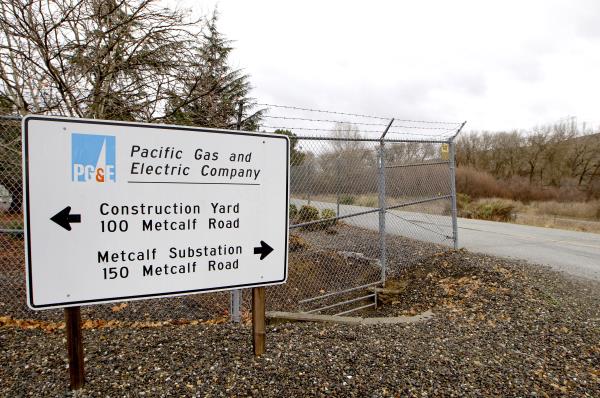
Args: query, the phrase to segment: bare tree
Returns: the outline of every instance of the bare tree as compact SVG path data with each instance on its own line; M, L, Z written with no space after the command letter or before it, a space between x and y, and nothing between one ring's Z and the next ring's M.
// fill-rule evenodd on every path
M156 0L0 0L0 91L20 114L33 113L49 113L83 117L128 120L165 121L184 108L205 98L211 98L213 102L204 106L218 107L225 86L219 83L223 76L213 73L208 84L205 71L210 60L205 55L206 36L205 27L215 33L216 16L210 25L200 20L191 20L187 11L165 8ZM249 87L245 75L236 75L243 87L242 98L247 94Z

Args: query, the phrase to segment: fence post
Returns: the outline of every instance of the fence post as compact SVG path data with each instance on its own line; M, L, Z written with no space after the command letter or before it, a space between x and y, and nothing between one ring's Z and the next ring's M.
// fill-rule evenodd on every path
M458 238L457 215L457 196L456 192L455 169L455 144L453 140L448 141L449 149L449 164L450 172L451 206L452 228L454 249L457 250L458 248Z
M230 317L232 322L240 323L241 319L241 315L240 311L241 303L242 293L241 289L236 289L231 291L230 296ZM237 118L236 129L241 131L241 125L243 113L243 102L240 102L239 105Z
M394 120L392 118L385 130L380 138L380 142L378 158L379 168L379 182L378 186L379 196L379 243L380 253L381 275L381 282L385 285L387 264L386 241L386 212L385 175L385 137Z
M385 183L384 148L384 143L382 139L379 148L378 160L379 166L379 238L380 257L381 271L381 280L385 285L386 269L386 264L387 260L386 253L385 226L385 215L386 211L385 194Z
M340 155L338 154L336 158L336 217L340 217Z

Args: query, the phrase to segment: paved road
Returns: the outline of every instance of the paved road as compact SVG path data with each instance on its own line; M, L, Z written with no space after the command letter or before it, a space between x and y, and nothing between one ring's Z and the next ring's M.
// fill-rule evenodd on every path
M499 256L526 260L532 263L543 264L575 276L600 280L600 234L587 233L521 225L459 218L458 222L459 232L459 247L463 247L471 251ZM392 210L386 219L386 230L390 233L436 243L452 244L446 235L451 235L451 218L446 216L433 216L420 213ZM345 223L378 231L378 212L369 214L345 219ZM367 207L342 205L339 210L341 215L373 210ZM312 201L311 205L321 208L335 209L335 204ZM292 203L299 205L307 202L292 198Z

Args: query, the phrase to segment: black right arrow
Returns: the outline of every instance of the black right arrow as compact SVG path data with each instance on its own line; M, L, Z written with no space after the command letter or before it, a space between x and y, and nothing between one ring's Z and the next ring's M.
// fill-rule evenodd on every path
M70 223L81 223L81 214L70 214L71 208L69 205L62 210L50 218L50 220L56 223L68 231L72 229Z
M273 248L263 241L260 242L261 246L259 247L255 247L254 250L254 254L261 254L260 259L261 260L262 260L273 251Z

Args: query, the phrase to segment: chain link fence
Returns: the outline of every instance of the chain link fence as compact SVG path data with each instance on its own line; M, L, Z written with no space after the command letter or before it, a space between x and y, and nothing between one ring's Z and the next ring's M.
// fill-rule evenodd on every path
M366 288L382 284L387 279L394 278L404 267L413 262L426 261L426 252L420 249L421 242L443 245L448 248L456 247L456 197L454 187L453 139L459 128L453 128L447 136L405 137L391 134L369 138L364 133L341 136L321 129L318 136L305 135L292 137L289 276L287 284L267 288L267 309L272 310L319 312L343 314L368 305L373 296ZM31 311L26 305L22 202L21 128L19 117L1 117L0 126L0 314L15 318L59 320L64 316L61 310ZM227 318L230 308L230 292L204 294L84 307L82 313L93 319L143 320L204 319ZM250 293L247 289L242 292L241 313L246 315L250 307Z

